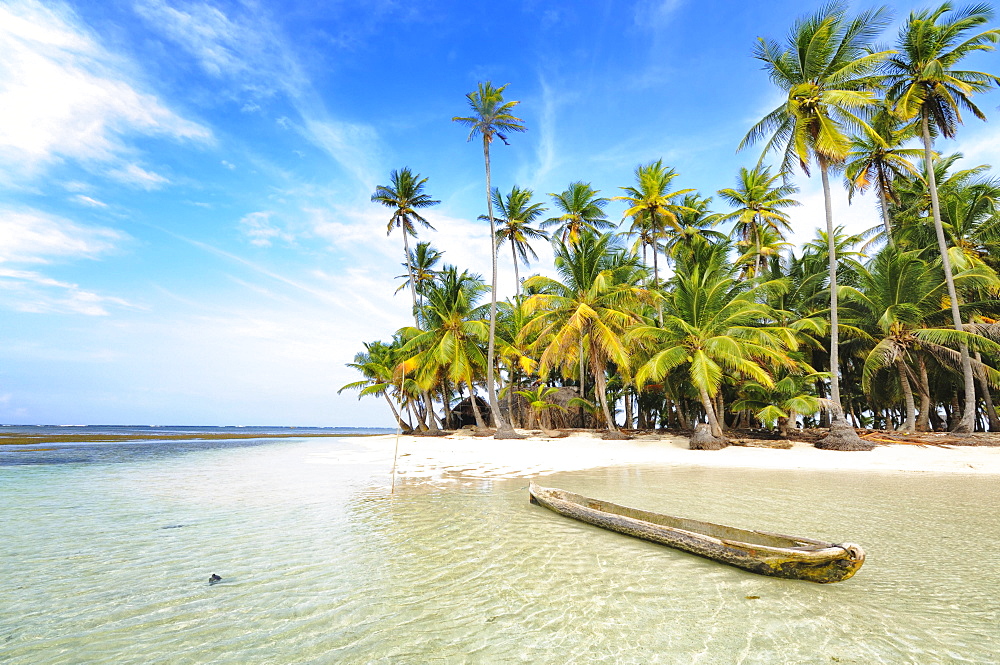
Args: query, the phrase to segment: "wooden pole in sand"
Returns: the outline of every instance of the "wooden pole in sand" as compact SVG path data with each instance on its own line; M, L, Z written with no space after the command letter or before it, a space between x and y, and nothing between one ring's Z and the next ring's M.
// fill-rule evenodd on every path
M394 488L396 472L396 467L398 455L399 441L401 433L401 427L397 426L397 434L395 443L395 447L394 456L391 475L391 487L390 494L394 494Z

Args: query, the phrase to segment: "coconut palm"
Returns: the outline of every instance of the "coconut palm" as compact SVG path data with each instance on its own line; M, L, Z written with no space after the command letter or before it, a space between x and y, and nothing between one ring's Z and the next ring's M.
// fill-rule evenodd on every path
M442 376L458 385L465 384L469 389L477 426L484 427L484 422L476 404L474 385L486 362L482 354L482 343L487 341L488 327L483 319L484 312L476 304L488 289L479 276L466 271L460 272L453 266L445 266L439 277L427 290L427 301L420 315L425 323L424 328L410 328L400 331L407 341L400 351L407 356L403 366L407 373L411 373L422 390L432 390Z
M479 83L477 90L466 94L472 115L465 117L456 116L452 119L470 128L469 141L478 136L482 137L486 179L486 191L487 207L490 226L492 272L487 377L487 389L490 407L497 429L496 438L520 438L501 415L497 401L494 377L497 271L497 239L492 204L492 193L490 159L490 146L496 136L507 144L506 133L527 131L523 121L512 114L513 108L521 102L504 100L503 93L508 84L496 88L489 81Z
M417 305L418 310L422 307L424 293L437 276L439 271L433 269L443 256L443 252L434 248L429 241L419 242L409 256L409 262L403 264L408 270L408 274L395 277L406 280L397 289L397 293L410 285L410 272L415 283L415 290L419 299Z
M632 218L630 233L642 231L640 235L651 247L653 256L654 283L659 285L659 278L657 257L660 243L665 236L668 228L678 230L679 226L677 215L680 207L672 201L679 196L694 193L694 189L671 191L672 182L678 175L674 169L665 167L661 159L650 163L638 165L634 171L636 186L622 187L627 195L614 197L610 200L624 201L627 206L622 218Z
M711 197L702 197L696 191L685 195L675 210L677 218L677 227L663 239L663 251L668 260L678 261L682 254L690 254L691 245L698 244L719 243L728 239L727 235L713 229L719 222L721 215L711 211L710 207L713 200Z
M889 18L887 8L864 12L853 19L848 17L844 5L832 4L824 7L815 14L797 21L784 48L776 41L760 39L754 51L755 57L761 60L772 81L787 94L787 100L753 127L739 145L740 149L766 138L764 154L776 149L782 152L781 172L789 172L796 161L808 176L810 163L815 161L819 168L823 186L829 249L830 295L831 299L830 352L834 430L821 445L841 449L870 450L874 445L863 441L846 425L840 400L836 254L832 242L834 231L829 175L830 168L844 162L850 150L849 129L872 134L871 128L856 113L875 102L872 90L878 85L874 72L889 53L871 50L870 43L885 27Z
M578 367L582 398L586 384L586 367L588 363L595 382L595 392L609 432L616 433L617 429L607 401L606 367L610 361L620 368L629 366L629 352L622 340L623 332L640 320L636 312L638 303L648 300L648 292L638 285L645 275L635 258L625 253L614 236L584 231L572 241L555 240L555 264L561 280L537 275L526 280L525 286L536 292L525 301L525 311L536 316L522 328L522 336L537 335L542 350L539 359L539 373L544 377L556 367L569 371Z
M726 374L749 378L766 387L773 387L774 383L769 368L778 365L795 366L786 351L797 346L791 330L760 323L773 320L770 308L760 301L770 285L741 281L729 274L730 269L714 260L679 267L666 294L664 322L662 326L638 325L627 333L626 342L644 345L653 352L649 360L637 370L635 380L638 386L665 380L675 370L680 371L683 379L695 388L714 436L723 437L722 414L717 412L714 399Z
M558 194L550 193L556 209L563 214L543 220L541 227L556 227L553 237L558 236L562 243L576 243L585 231L594 232L614 228L615 225L608 221L604 209L610 200L597 196L600 192L587 183L579 181L570 184L566 191Z
M910 160L919 158L921 150L903 147L904 143L916 136L917 129L913 123L907 124L900 122L885 106L876 112L869 122L873 134L862 133L852 138L850 151L844 166L844 173L850 201L855 193L863 193L873 185L879 199L885 242L893 243L888 202L899 203L894 186L896 181L918 173Z
M403 236L405 261L409 278L413 312L415 324L419 326L418 303L410 249L408 240L410 236L416 236L416 224L432 229L433 227L418 211L441 203L423 192L427 178L421 178L419 174L415 174L407 167L390 172L390 185L378 185L375 192L371 197L372 202L380 203L393 210L387 229L387 236L395 228L400 228ZM431 430L437 430L430 394L424 392L424 400Z
M389 221L387 234L391 234L394 228L401 228L403 237L405 263L409 280L414 318L418 326L417 309L418 305L411 253L408 240L410 236L416 236L416 223L433 230L433 227L418 211L441 203L424 193L424 186L428 179L412 172L408 167L390 172L390 185L378 185L375 192L371 197L372 202L379 203L393 210Z
M919 119L936 236L948 287L953 323L956 330L963 330L959 298L955 288L947 242L942 224L933 164L932 131L951 139L962 120L960 112L963 108L984 121L985 116L972 100L972 94L986 91L995 84L1000 84L1000 77L988 73L956 69L962 59L975 52L993 50L993 44L1000 40L1000 30L993 29L972 34L992 18L990 5L980 4L957 10L947 1L936 9L911 12L907 21L900 29L897 54L888 60L886 69L887 97L893 102L896 113L904 120ZM963 346L961 350L965 393L965 412L954 431L973 431L975 427L975 385L968 349Z
M783 174L771 174L770 168L758 165L751 169L741 167L736 180L736 187L723 189L718 192L722 199L734 207L734 211L720 216L719 222L735 221L732 232L747 248L756 250L753 268L753 276L758 276L761 271L761 261L764 254L763 235L768 229L777 235L779 241L784 239L784 232L792 231L788 216L784 209L800 205L798 201L789 198L799 190L792 184L776 184Z
M916 428L916 411L912 383L920 381L912 368L917 352L932 353L939 361L959 367L961 360L949 346L970 345L980 349L991 343L968 332L941 328L948 314L941 308L948 288L942 279L940 262L923 260L920 250L902 251L887 246L867 266L859 268L860 288L845 287L845 296L849 301L851 323L871 335L874 345L865 358L862 379L862 389L871 395L873 379L878 372L886 369L896 375L905 406L905 421L900 429L913 432ZM989 269L972 268L955 275L958 283L969 287L987 286L994 280Z
M364 379L347 384L338 390L338 395L345 390L360 390L359 398L369 395L384 397L400 428L405 431L412 430L411 426L403 420L390 396L390 392L397 390L398 381L394 381L394 371L400 359L399 352L401 345L398 339L394 339L394 344L386 344L380 341L364 343L365 351L356 354L352 363L346 364L361 373Z
M493 203L501 215L494 220L500 224L496 232L496 237L498 248L506 242L510 242L515 274L516 295L520 297L521 287L518 268L519 261L527 267L530 265L529 256L536 261L538 257L528 240L547 240L549 236L546 232L531 226L546 210L542 203L532 203L533 191L514 186L510 193L502 198L498 189L493 190Z

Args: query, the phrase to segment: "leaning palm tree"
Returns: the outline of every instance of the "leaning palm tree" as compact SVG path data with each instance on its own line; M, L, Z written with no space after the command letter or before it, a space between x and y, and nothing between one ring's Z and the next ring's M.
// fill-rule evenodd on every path
M836 254L833 244L834 229L829 171L844 161L850 150L848 128L872 134L870 127L856 113L875 102L872 90L878 85L874 72L889 53L871 50L870 43L887 24L889 16L886 8L867 11L851 19L841 4L830 4L813 15L797 21L784 48L776 41L760 39L753 54L762 61L772 81L787 94L787 100L755 125L741 141L739 149L766 138L764 155L773 150L782 151L781 171L788 173L796 162L808 176L810 163L815 161L819 168L823 185L827 231L831 243L829 251L831 337L830 346L832 413L831 434L817 445L844 450L871 450L875 445L861 440L845 421L840 400Z
M898 54L888 60L886 70L887 96L894 104L897 115L904 120L919 118L924 148L927 178L930 186L932 213L950 299L953 323L956 330L963 330L959 299L955 288L947 242L941 220L937 189L934 177L932 131L951 139L962 120L960 110L964 108L983 121L986 115L972 102L971 96L1000 83L1000 77L988 73L955 69L960 61L974 52L993 50L993 44L1000 40L1000 30L993 29L971 34L993 17L990 5L980 4L957 10L947 1L936 9L913 11L899 33ZM969 432L975 430L976 412L975 382L968 349L964 344L961 349L965 395L965 411L954 431Z
M375 192L371 197L372 202L380 203L393 211L389 221L387 235L395 228L401 228L404 242L404 254L409 279L412 302L412 308L415 324L419 326L418 303L410 249L408 240L410 236L416 236L415 224L420 224L433 230L433 227L418 211L441 203L423 192L427 178L421 178L419 174L415 174L407 167L390 172L390 185L378 185ZM437 429L433 411L433 404L429 394L426 390L423 394L431 431Z
M338 390L338 395L345 390L360 390L359 398L370 395L384 397L401 430L409 431L413 428L404 421L390 396L390 392L397 392L397 398L401 398L394 378L395 368L399 361L401 342L397 337L391 345L378 341L364 343L365 351L356 354L352 363L346 364L361 373L364 378L359 381L349 383Z
M719 222L734 221L733 234L750 249L755 250L753 276L759 276L761 269L761 260L764 253L763 236L768 229L781 240L785 239L783 232L791 232L788 215L783 209L800 205L798 201L789 198L799 190L792 184L776 184L782 174L771 174L770 168L758 165L751 169L740 167L736 187L719 190L719 195L736 210L721 216Z
M520 438L501 414L497 400L494 378L497 272L497 241L491 194L490 146L496 136L506 144L506 133L527 131L522 120L511 113L519 101L504 101L503 93L508 84L496 88L488 81L479 83L477 90L466 94L472 115L465 117L456 116L452 119L470 128L469 141L478 136L482 137L486 179L486 194L488 215L490 224L492 272L492 285L488 349L487 390L491 412L497 427L496 438Z
M551 235L556 236L564 243L576 243L584 232L594 232L614 228L614 224L608 221L604 209L610 200L599 196L599 192L588 183L578 181L570 184L566 191L558 194L550 192L555 208L563 214L543 220L541 227L555 227L556 231Z
M515 277L516 295L520 297L521 289L518 264L523 263L527 268L530 264L529 256L536 261L538 257L528 240L547 240L549 236L546 232L531 226L547 209L540 203L532 203L533 191L514 186L510 193L502 198L498 189L493 190L493 202L501 216L495 220L500 225L495 234L498 247L509 241L511 246Z

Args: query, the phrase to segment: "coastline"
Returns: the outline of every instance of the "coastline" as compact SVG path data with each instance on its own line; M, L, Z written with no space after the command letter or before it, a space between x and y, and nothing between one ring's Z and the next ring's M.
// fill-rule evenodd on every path
M845 452L821 450L808 443L794 440L788 449L731 446L719 451L689 450L686 437L666 434L647 434L628 440L603 440L597 432L574 432L565 437L555 438L520 430L529 437L522 440L501 440L460 432L438 437L403 435L398 436L399 455L396 464L397 477L418 480L438 480L526 478L605 467L639 466L687 467L763 470L796 470L842 472L871 472L944 474L1000 475L1000 446L974 446L879 444L873 451ZM355 439L369 457L391 466L397 435L376 435ZM343 453L324 454L331 462L343 460Z

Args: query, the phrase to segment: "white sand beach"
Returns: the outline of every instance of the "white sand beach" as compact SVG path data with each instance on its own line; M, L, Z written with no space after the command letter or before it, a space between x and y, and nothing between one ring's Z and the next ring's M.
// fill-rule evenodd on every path
M786 470L895 472L900 473L1000 475L1000 447L974 446L885 444L867 452L841 452L821 450L805 442L794 442L790 450L735 446L717 451L689 450L686 437L652 434L625 441L605 441L595 433L575 432L564 438L550 438L534 434L523 440L496 440L491 437L476 437L466 431L441 437L399 435L397 477L413 479L450 479L529 478L560 472L620 466L706 467ZM365 457L391 465L397 438L394 434L358 439L366 452Z

